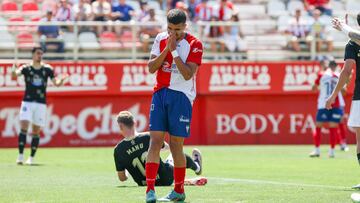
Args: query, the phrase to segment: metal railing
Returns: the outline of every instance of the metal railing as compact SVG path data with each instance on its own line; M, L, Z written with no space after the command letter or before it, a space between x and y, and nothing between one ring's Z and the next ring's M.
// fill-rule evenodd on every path
M121 22L117 21L101 22L92 21L70 22L28 22L0 22L0 37L4 32L12 33L15 42L14 47L7 48L1 47L2 40L0 38L0 58L5 59L9 58L14 59L30 58L30 54L27 48L22 46L23 42L19 41L18 34L24 31L32 33L36 33L38 26L52 26L67 27L71 28L73 36L72 42L67 41L67 37L62 39L65 44L69 43L73 43L72 49L68 49L63 53L53 53L49 52L45 54L45 58L51 58L75 60L99 59L126 60L134 61L143 59L149 56L150 48L146 51L142 51L139 45L140 41L139 34L142 27L161 26L162 30L166 30L166 23L146 22ZM296 52L287 49L287 44L286 37L277 30L277 26L275 22L271 25L259 21L255 24L251 21L243 21L239 22L201 22L188 24L188 30L202 41L205 47L204 56L204 60L250 60L254 61L265 60L273 60L296 59L300 56L309 58L313 58L319 54L330 54L336 57L342 57L343 49L339 49L331 53L318 53L314 47L316 43L314 39L308 51ZM224 38L210 38L205 35L203 29L209 26L219 26L223 27L230 26L238 26L243 29L251 29L253 34L245 35L245 39L249 44L246 50L234 52L226 51L222 52L218 51L211 51L208 47L210 43L224 42ZM128 37L126 43L133 45L126 48L118 48L110 49L102 48L98 37L93 41L83 41L79 40L82 27L92 28L91 31L100 26L110 28L125 28L131 32L131 39ZM86 43L90 44L99 43L99 48L84 48ZM276 39L266 40L266 36L272 36L275 35L279 37L277 42ZM40 37L35 34L34 42L37 44L41 43Z

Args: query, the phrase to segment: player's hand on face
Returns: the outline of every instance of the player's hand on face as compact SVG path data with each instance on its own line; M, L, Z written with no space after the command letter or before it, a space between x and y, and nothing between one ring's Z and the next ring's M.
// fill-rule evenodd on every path
M332 108L332 105L335 101L336 97L331 96L327 99L326 104L326 109L328 109L328 110Z
M169 51L173 51L176 50L176 37L175 33L170 33L170 35L167 43L169 50Z

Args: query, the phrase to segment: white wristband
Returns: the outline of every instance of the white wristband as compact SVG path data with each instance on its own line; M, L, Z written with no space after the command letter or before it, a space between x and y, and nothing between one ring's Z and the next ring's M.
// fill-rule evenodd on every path
M179 56L177 50L173 50L171 53L173 58L175 58Z
M344 24L342 28L342 30L346 35L347 36L349 37L349 33L354 31L355 30L346 24Z

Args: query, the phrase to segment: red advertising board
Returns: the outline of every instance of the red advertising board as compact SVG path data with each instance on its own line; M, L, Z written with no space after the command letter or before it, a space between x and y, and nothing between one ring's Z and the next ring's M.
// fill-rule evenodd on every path
M186 140L186 144L307 144L312 143L312 132L314 128L314 116L316 112L316 93L309 91L320 69L316 62L289 62L263 63L206 63L202 65L197 76L197 86L198 96L194 104L190 138ZM50 147L59 146L114 146L120 138L114 116L121 110L130 110L138 120L138 131L148 130L148 115L155 75L148 73L145 63L87 63L52 63L56 74L67 73L71 75L64 87L57 88L50 85L48 92L48 112L47 121L41 141L41 145ZM17 133L19 129L18 112L24 88L22 78L15 80L10 75L11 64L0 64L0 147L15 147L17 143ZM355 139L349 128L348 142L354 143ZM350 107L351 94L346 97L347 102L346 113ZM327 143L328 137L325 132L323 141ZM351 86L347 92L353 91Z

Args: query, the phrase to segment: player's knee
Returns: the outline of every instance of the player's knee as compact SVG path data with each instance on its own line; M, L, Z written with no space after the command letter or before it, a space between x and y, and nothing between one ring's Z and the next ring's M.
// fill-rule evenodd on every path
M151 139L149 150L153 150L160 151L162 147L163 143L163 141L159 139Z

